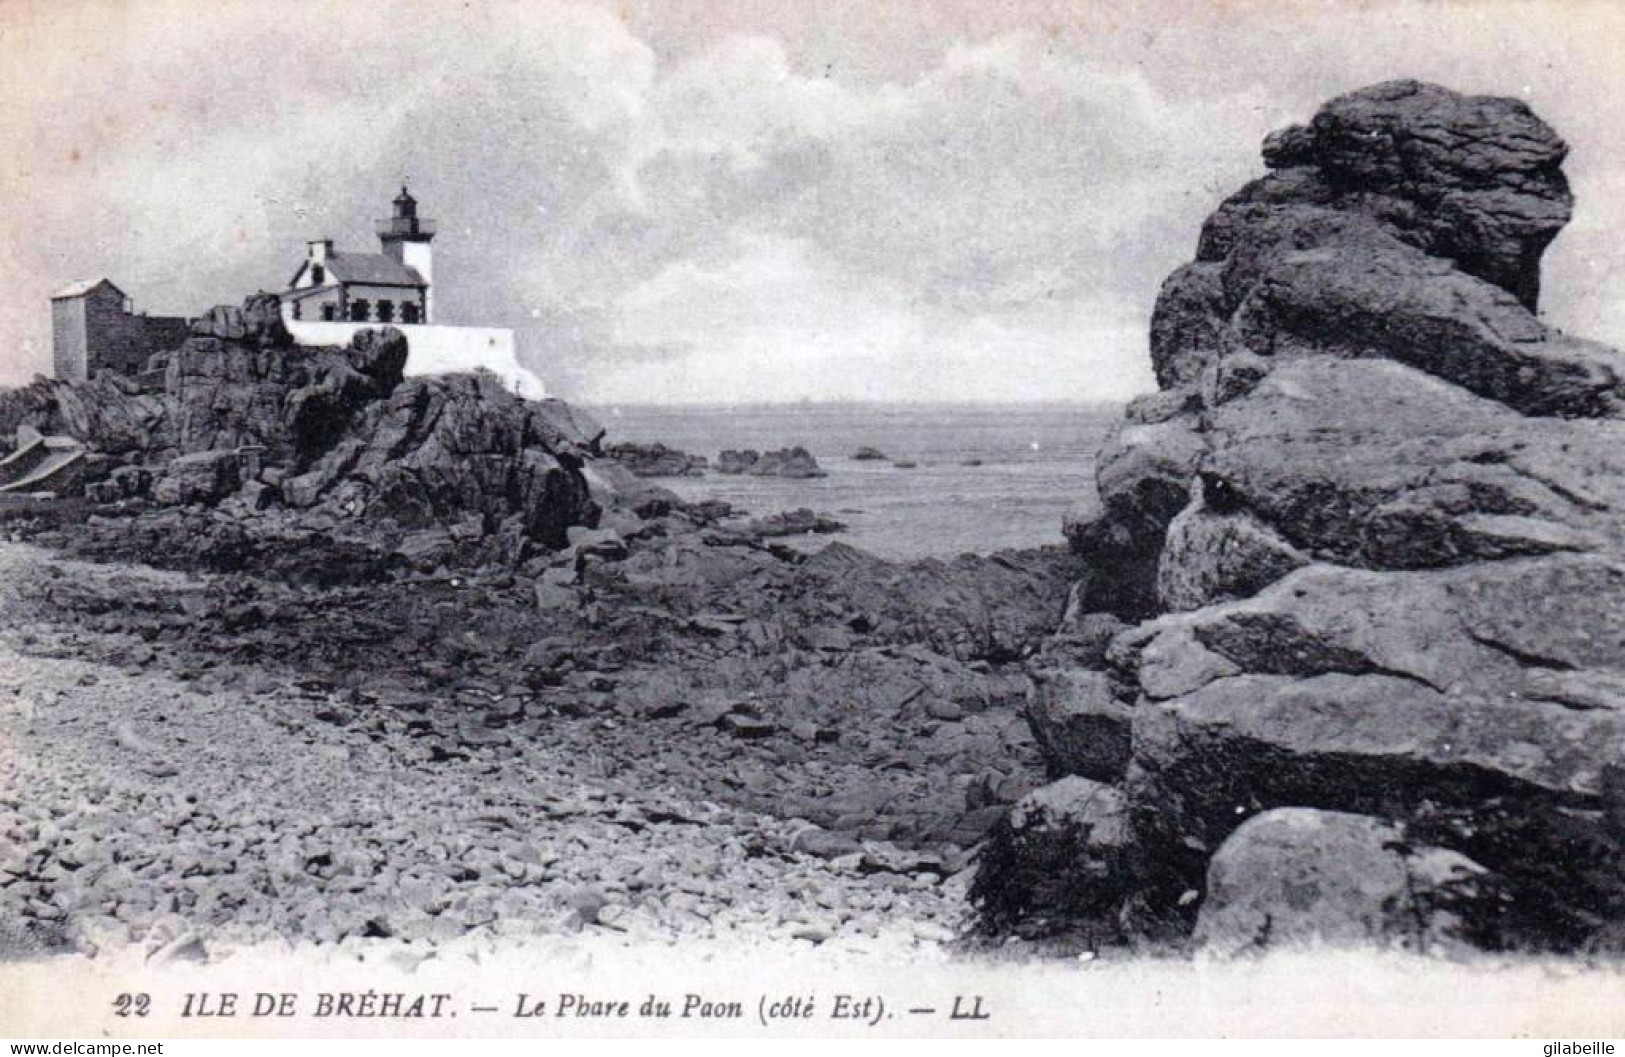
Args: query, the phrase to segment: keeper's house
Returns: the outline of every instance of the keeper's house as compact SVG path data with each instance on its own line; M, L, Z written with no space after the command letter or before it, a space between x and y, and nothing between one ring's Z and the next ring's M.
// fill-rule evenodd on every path
M435 321L432 242L435 235L434 222L417 215L417 203L404 186L393 202L393 215L378 224L381 253L355 253L336 250L330 238L308 242L307 254L281 298L283 320L300 345L344 345L356 331L387 324L399 328L408 340L408 375L439 374L483 368L496 372L517 395L536 400L545 394L539 378L518 364L513 330L505 328L448 326Z

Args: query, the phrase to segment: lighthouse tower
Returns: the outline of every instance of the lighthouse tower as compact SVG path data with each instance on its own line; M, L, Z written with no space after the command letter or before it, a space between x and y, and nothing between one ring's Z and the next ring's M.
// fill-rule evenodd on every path
M393 201L393 216L379 222L377 230L384 253L417 272L426 286L424 293L424 323L434 323L432 257L431 242L435 234L433 222L417 216L417 203L403 184L400 194Z
M431 244L435 234L433 222L418 215L418 204L404 185L393 201L393 215L376 223L382 252L356 253L338 250L330 239L314 241L280 297L283 322L299 344L307 346L343 345L363 331L381 326L397 327L407 343L405 374L414 377L482 370L493 372L510 392L527 399L541 399L546 394L541 380L519 362L514 331L508 328L446 325L435 314Z

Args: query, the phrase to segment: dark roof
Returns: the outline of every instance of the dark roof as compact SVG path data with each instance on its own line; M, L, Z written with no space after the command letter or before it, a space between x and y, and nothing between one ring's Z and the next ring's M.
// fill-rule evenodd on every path
M326 263L327 272L333 279L345 283L359 283L400 286L422 287L427 285L416 270L385 254L369 254L342 252L333 252L328 255Z
M52 300L76 297L85 295L99 286L105 284L121 296L125 296L123 292L110 281L104 278L98 278L79 281L63 286L51 294Z
M309 296L322 293L330 292L335 289L331 283L322 285L288 290L279 293L279 298L286 301L299 300Z

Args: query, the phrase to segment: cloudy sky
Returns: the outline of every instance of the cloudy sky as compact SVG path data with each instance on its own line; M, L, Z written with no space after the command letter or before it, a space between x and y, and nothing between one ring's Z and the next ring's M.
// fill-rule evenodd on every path
M108 275L149 311L188 314L287 282L311 237L362 250L404 176L442 232L436 242L437 308L445 321L515 326L524 357L561 396L604 403L778 401L803 399L1002 400L1118 398L1150 387L1145 328L1159 281L1192 253L1198 224L1222 196L1261 170L1256 147L1266 131L1309 116L1324 98L1376 80L1411 75L1465 90L1523 96L1571 142L1578 215L1548 256L1547 317L1567 329L1625 345L1625 10L1602 4L930 0L570 3L400 0L305 2L3 0L0 28L0 384L20 382L49 363L48 292L71 279Z

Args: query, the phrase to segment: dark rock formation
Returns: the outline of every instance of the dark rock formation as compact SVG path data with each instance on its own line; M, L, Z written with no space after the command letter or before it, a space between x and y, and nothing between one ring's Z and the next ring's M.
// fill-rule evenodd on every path
M478 519L479 533L505 537L516 558L529 543L562 548L569 526L595 523L600 511L582 467L596 452L601 428L557 400L529 402L509 394L493 376L480 374L406 380L403 375L408 349L401 333L389 328L361 331L346 348L295 347L280 320L274 296L255 295L242 308L216 307L193 324L193 335L177 349L154 356L150 368L164 372L163 392L151 393L109 371L82 385L43 379L21 389L0 393L0 427L8 433L21 424L74 437L108 460L105 474L123 474L117 482L91 480L92 496L104 501L149 494L161 504L215 504L242 492L241 510L259 512L277 503L302 513L310 530L324 533L336 523L371 524L391 533Z
M152 490L154 498L160 503L168 505L215 504L238 490L242 483L240 476L241 459L235 449L201 452L178 457L168 463Z
M781 512L748 521L746 530L752 534L764 538L785 537L812 534L829 534L844 531L847 526L838 520L806 508L799 508L795 510Z
M591 445L571 419L557 417L548 403L527 401L509 394L493 374L406 380L387 399L368 404L346 432L302 472L282 484L289 505L300 507L334 503L358 516L383 518L407 528L420 528L477 514L488 531L514 530L553 549L564 546L568 527L595 522L598 512L579 471Z
M751 449L739 450L727 449L720 453L715 465L717 472L728 475L739 475L745 473L756 464L760 457L759 453Z
M701 476L708 466L708 460L703 456L693 456L660 443L648 444L624 442L605 446L604 455L622 465L635 476L642 478Z
M281 302L277 295L262 292L249 296L242 306L216 306L192 323L191 331L194 336L214 338L259 348L285 348L293 344L293 339L281 320Z
M865 445L858 448L851 457L855 461L885 461L889 458L884 452L872 446Z
M1135 402L1098 462L1098 502L1071 515L1067 535L1087 566L1060 632L1034 664L1029 716L1052 773L1114 783L1130 820L1128 845L1106 890L1131 893L1108 914L1133 937L1181 937L1201 921L1199 939L1220 951L1311 939L1563 949L1596 943L1625 912L1617 762L1625 741L1625 468L1620 354L1552 331L1534 316L1541 253L1570 215L1561 140L1516 100L1470 98L1415 82L1393 82L1334 99L1309 123L1270 136L1264 156L1272 171L1223 203L1203 228L1195 261L1167 279L1152 322L1151 353L1162 392ZM1031 881L987 886L992 916L1043 901ZM1471 876L1471 899L1445 875Z
M1128 816L1122 796L1114 787L1079 777L1069 777L1038 789L1021 799L991 831L970 896L992 910L997 926L1046 924L1045 919L1112 918L1115 905L1128 894L1119 887L1128 876L1121 861L1129 846Z
M826 475L812 455L804 447L797 446L759 454L753 449L722 451L715 466L720 473L732 475L769 476L801 479L822 477Z
M1466 97L1437 86L1397 80L1342 96L1324 106L1309 125L1278 131L1264 145L1265 162L1275 172L1226 203L1204 231L1203 243L1216 251L1233 214L1258 198L1272 201L1283 187L1296 184L1289 197L1377 218L1394 233L1433 257L1453 260L1462 271L1509 291L1531 312L1539 299L1539 257L1571 216L1572 200L1560 167L1568 146L1521 101L1506 98Z

